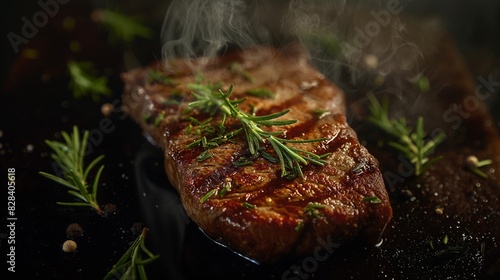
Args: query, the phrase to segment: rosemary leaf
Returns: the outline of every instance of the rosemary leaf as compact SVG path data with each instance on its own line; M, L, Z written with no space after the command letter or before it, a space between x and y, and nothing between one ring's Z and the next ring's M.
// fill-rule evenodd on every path
M200 200L201 203L204 203L205 202L217 192L217 189L213 189L211 190L204 195Z
M92 190L92 194L91 201L97 201L97 193L100 177L102 172L104 168L104 165L100 167L94 179Z
M300 140L295 141L282 138L278 136L285 134L284 131L279 131L267 132L261 128L265 126L281 126L293 124L297 120L279 120L277 119L287 114L290 110L285 110L272 114L260 116L256 116L243 112L238 108L238 104L242 103L246 99L233 100L229 99L233 91L233 86L231 85L226 93L221 90L216 91L211 85L191 84L187 87L191 89L196 100L189 103L189 107L209 114L212 116L217 113L221 113L224 121L227 117L237 119L241 125L245 135L251 156L262 156L267 159L275 157L264 156L261 152L261 143L269 142L274 150L280 164L282 177L293 178L297 176L305 177L301 169L301 165L306 165L310 162L321 166L327 163L321 156L310 156L313 154L304 150L289 147L286 143L301 143L320 142L324 140L323 138L318 139Z
M76 187L71 183L61 178L51 174L43 172L39 172L39 174L45 177L54 181L55 182L72 189L77 190L79 189Z
M84 196L77 192L72 190L68 190L68 194L70 194L78 198L83 201L89 201L86 199L88 198Z
M382 202L379 197L373 196L368 196L363 198L363 201L375 204L378 204Z
M58 205L71 206L79 206L77 207L83 206L88 207L89 205L88 203L80 202L57 202Z
M268 98L272 99L275 98L275 93L271 92L270 90L259 88L255 89L252 89L247 91L247 94L258 97L263 98Z
M245 208L250 209L254 209L256 206L253 204L247 202L243 202L242 204Z

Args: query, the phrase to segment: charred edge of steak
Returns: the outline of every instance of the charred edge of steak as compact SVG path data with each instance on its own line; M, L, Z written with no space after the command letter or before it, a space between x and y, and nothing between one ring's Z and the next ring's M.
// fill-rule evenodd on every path
M340 242L360 236L373 244L377 242L392 216L391 206L377 162L358 141L355 133L346 123L343 93L309 65L307 57L303 53L260 47L229 54L202 65L199 71L208 80L222 83L222 87L235 84L235 98L246 97L258 112L264 114L290 108L289 118L298 120L297 124L286 126L286 137L300 137L304 139L323 138L329 139L320 143L300 143L300 148L319 154L331 152L325 166L308 165L303 167L304 177L291 180L280 177L279 165L260 158L255 159L252 165L237 167L232 163L240 157L248 155L248 149L245 139L241 137L212 149L213 157L198 163L195 157L199 150L186 148L197 137L185 132L188 123L182 113L191 97L186 85L195 81L195 76L182 60L173 63L165 75L176 81L171 84L148 83L147 69L137 69L124 74L125 87L124 106L132 117L165 151L165 167L169 180L178 191L187 213L207 235L246 256L260 262L273 262L285 256L311 254L320 242ZM248 95L247 90L257 87L271 89L276 93L275 99L264 100ZM252 81L226 67L233 62L239 63L244 71L253 77ZM330 113L319 119L312 111L318 107ZM373 196L380 199L380 203L368 203L364 198ZM203 203L199 200L213 189L215 194ZM228 183L231 190L222 196L221 191ZM180 102L173 105L165 101L174 98ZM193 60L190 65L202 64L202 60ZM151 119L159 119L158 123L151 124ZM157 69L161 69L160 65L152 65ZM221 121L215 117L212 122Z

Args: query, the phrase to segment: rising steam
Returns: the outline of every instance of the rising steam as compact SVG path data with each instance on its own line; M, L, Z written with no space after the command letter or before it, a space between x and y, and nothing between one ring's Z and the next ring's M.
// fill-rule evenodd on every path
M169 60L177 58L192 58L201 56L208 57L214 56L229 46L235 46L243 48L258 44L265 44L268 40L268 33L266 29L260 26L258 19L258 15L252 15L252 9L257 6L256 3L249 5L250 2L235 0L217 0L213 1L199 0L193 0L187 1L179 0L172 3L165 18L162 30L162 38L164 42L162 53L164 59Z
M163 44L162 55L166 62L178 58L212 57L232 47L246 48L255 45L273 45L279 47L291 41L299 42L307 48L312 59L318 69L335 81L341 67L346 67L352 71L352 77L356 78L361 73L367 70L380 72L384 75L392 71L415 67L415 62L418 57L418 48L405 40L405 28L398 16L405 7L397 1L331 0L261 0L255 1L233 0L174 0L170 6L165 18L162 33Z

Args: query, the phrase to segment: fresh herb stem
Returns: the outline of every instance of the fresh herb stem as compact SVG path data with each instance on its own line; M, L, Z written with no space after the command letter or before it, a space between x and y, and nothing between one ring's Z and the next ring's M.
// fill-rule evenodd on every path
M483 178L488 178L488 175L484 172L478 168L483 167L491 164L494 162L490 159L487 159L479 161L477 157L472 155L471 155L466 158L466 164L470 171L475 174Z
M310 162L321 166L327 163L324 159L328 154L320 156L310 152L292 147L286 144L293 143L307 143L324 141L325 138L312 139L306 140L290 140L279 137L279 135L283 135L284 131L269 132L262 129L263 126L282 126L296 123L296 120L277 120L278 118L287 114L290 110L285 110L280 112L262 116L249 115L238 108L238 104L242 103L246 99L231 100L230 96L234 87L232 85L225 94L222 90L214 91L213 87L197 84L190 84L188 89L191 89L196 100L188 104L191 109L197 109L211 115L211 116L219 112L223 114L223 124L228 117L238 120L242 127L245 134L249 150L252 156L258 156L262 149L261 144L267 142L271 145L275 152L281 167L281 177L293 178L297 176L304 177L301 167L301 165L306 165ZM271 155L266 154L265 159Z
M374 204L378 204L383 202L376 196L367 196L363 198L363 201L368 202Z
M73 96L78 99L85 96L90 96L94 102L100 101L101 96L110 96L112 92L107 85L108 81L105 76L98 76L94 73L98 72L92 62L77 62L72 60L67 63L68 70L70 75L70 82L69 86L73 93Z
M275 93L269 90L261 88L255 88L257 89L252 89L247 91L247 94L257 97L264 98L271 98L269 99L275 98Z
M68 188L68 194L72 195L83 202L57 202L61 205L74 206L88 206L96 210L99 215L103 213L97 201L97 193L100 177L105 166L100 166L95 176L91 189L87 180L91 170L105 157L102 155L96 158L85 168L84 165L84 158L89 132L85 131L82 139L77 126L73 126L73 132L70 136L65 130L61 134L65 142L52 141L46 140L46 144L55 152L51 156L54 161L61 167L63 172L62 176L58 176L44 172L39 172L39 174L47 178Z
M256 206L253 204L247 202L243 202L242 205L243 206L248 209L254 209Z
M381 104L372 93L368 95L370 103L369 109L371 113L367 120L398 140L398 142L390 141L388 144L397 150L414 165L415 171L415 175L419 176L431 165L438 161L441 157L430 158L436 147L445 140L446 136L442 131L432 139L426 140L426 134L424 131L424 120L422 116L418 117L415 128L409 127L405 118L395 119L389 119L388 112L388 99L384 99Z
M210 198L217 193L217 189L213 189L208 192L202 197L201 196L200 202L203 203L205 202Z
M141 234L132 244L129 248L122 256L119 260L107 274L104 278L104 280L113 279L148 279L144 268L144 265L151 263L159 257L158 255L154 255L145 245L145 240L148 229L144 228ZM144 253L148 257L144 260L143 258Z

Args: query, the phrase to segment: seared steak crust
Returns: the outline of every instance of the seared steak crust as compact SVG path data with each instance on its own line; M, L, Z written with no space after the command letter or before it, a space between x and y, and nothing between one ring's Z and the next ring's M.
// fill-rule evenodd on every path
M273 262L286 255L311 255L320 241L340 242L359 236L372 243L377 242L393 213L377 162L358 141L355 133L346 123L344 97L340 89L328 81L309 64L307 56L297 48L279 50L265 47L257 47L231 53L212 59L179 60L169 63L168 68L158 62L147 68L134 70L123 74L125 85L124 109L165 152L165 167L169 180L179 193L186 212L207 235L247 257L260 262ZM296 119L297 123L281 127L264 127L265 130L286 130L284 137L291 139L327 138L320 142L291 144L319 155L329 153L325 167L311 164L302 167L304 178L289 179L281 177L280 165L261 158L251 158L243 133L211 150L213 156L200 162L195 158L204 150L200 147L188 148L189 144L200 138L188 116L204 122L210 116L196 111L185 112L193 98L187 85L201 78L202 82L219 83L224 91L234 84L233 98L248 98L238 106L243 111L261 115L291 109L282 119ZM272 91L275 95L272 99L250 95L249 90L264 88ZM148 72L151 68L161 72L170 80L162 81L152 79ZM251 165L237 166L233 163L241 158L254 161ZM215 193L203 203L200 199L215 188ZM226 129L237 128L238 123L227 121ZM209 122L213 125L220 123L221 118L216 115ZM365 197L377 197L381 203L373 203ZM273 150L264 143L268 153L272 154ZM321 207L307 207L313 204Z

